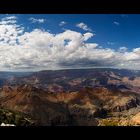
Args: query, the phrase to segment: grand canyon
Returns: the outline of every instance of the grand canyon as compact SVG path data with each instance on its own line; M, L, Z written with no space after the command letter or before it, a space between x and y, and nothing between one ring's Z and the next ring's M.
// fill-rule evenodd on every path
M136 70L117 69L105 68L96 68L92 69L78 69L56 70L50 70L34 72L27 72L22 73L10 72L0 72L0 122L3 123L14 124L17 126L50 126L54 125L71 126L91 126L123 126L140 125L140 82L140 71Z
M0 14L0 126L140 126L140 42L140 14Z

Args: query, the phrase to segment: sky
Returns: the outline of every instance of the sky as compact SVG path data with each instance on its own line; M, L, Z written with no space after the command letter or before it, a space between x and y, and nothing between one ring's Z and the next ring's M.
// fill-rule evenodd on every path
M31 71L64 69L79 68L88 68L101 67L125 69L133 69L140 70L140 14L0 14L0 71Z

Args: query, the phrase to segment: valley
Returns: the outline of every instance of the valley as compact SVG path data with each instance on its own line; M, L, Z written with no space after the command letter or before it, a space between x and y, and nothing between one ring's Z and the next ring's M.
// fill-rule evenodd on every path
M29 74L12 75L5 77L0 76L1 83L0 88L0 108L5 110L9 110L21 114L21 118L27 123L16 123L13 121L7 121L18 126L25 126L23 125L32 126L60 126L58 125L65 126L129 126L140 125L140 71L132 70L119 69L103 68L95 68L93 69L81 69L55 70L52 71L50 70L28 73ZM7 122L6 116L3 122Z

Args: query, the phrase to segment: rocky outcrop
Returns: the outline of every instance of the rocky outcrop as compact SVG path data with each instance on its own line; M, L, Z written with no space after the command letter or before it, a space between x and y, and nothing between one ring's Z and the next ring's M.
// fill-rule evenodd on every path
M121 106L119 106L119 105L111 109L111 111L116 112L120 112L126 110L130 110L128 109L134 108L140 105L140 100L139 100L136 98L132 99L131 99L123 105Z
M38 125L68 125L70 121L70 117L69 113L64 104L65 103L57 103L50 101L47 99L47 95L48 93L31 85L21 85L21 86L13 88L14 89L8 90L4 88L4 92L3 90L0 99L0 103L2 107L5 107L10 109L14 111L17 111L22 112L28 115L33 118Z
M140 127L140 112L138 113L131 118L130 123L132 125L139 125Z

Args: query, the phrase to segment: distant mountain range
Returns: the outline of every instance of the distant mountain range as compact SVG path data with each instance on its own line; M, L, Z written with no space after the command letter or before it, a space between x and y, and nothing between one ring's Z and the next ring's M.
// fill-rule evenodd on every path
M127 90L135 92L140 92L139 86L140 84L140 71L136 70L115 69L106 68L97 68L93 69L79 69L59 70L54 71L49 70L36 72L30 73L14 73L12 76L12 73L8 73L3 83L3 80L4 76L0 74L1 83L12 85L27 84L31 84L42 87L43 88L53 92L68 91L75 91L79 90L84 87L102 87L100 86L106 87L112 89L112 88L116 88L122 90Z
M140 71L136 70L115 69L105 68L96 68L94 69L79 69L57 70L50 70L28 73L13 73L1 72L0 75L1 86L0 93L0 106L3 108L22 113L28 115L32 120L34 125L100 125L140 125L140 112Z

